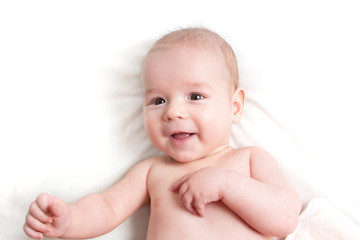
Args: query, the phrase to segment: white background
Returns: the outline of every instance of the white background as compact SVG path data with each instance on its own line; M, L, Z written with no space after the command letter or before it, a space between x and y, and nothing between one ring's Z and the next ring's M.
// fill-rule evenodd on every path
M243 121L235 128L232 143L238 145L257 145L265 148L278 160L285 174L303 196L304 203L316 196L325 196L359 224L360 215L354 209L360 202L358 187L360 155L358 149L360 129L359 125L360 39L360 8L357 1L274 1L134 1L0 1L0 235L1 239L26 239L22 227L28 206L40 192L49 192L72 202L87 193L102 190L114 183L136 162L156 152L147 141L141 122L141 93L138 76L141 61L147 50L156 38L179 27L205 26L219 33L232 45L238 57L241 84L247 93L247 107ZM148 209L144 208L113 232L100 239L144 239Z

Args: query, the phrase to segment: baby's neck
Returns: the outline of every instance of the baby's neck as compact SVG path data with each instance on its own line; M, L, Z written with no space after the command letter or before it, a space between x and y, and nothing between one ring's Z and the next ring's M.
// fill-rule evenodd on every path
M219 157L232 149L229 145L223 145L215 149L211 152L210 153L199 158L194 159L186 162L186 163L190 163L189 164L210 159L219 158ZM170 156L171 161L181 164L185 164L184 163L175 159L171 157Z

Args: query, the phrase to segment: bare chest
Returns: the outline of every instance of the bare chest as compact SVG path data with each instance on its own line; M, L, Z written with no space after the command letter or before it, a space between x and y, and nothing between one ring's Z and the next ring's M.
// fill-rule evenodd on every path
M153 167L150 172L148 178L148 189L150 197L151 207L151 213L148 232L148 239L171 239L175 234L183 237L180 239L240 239L234 236L246 236L249 234L248 238L240 238L243 239L262 239L264 238L252 229L237 215L220 201L208 204L206 207L206 216L202 218L193 214L186 210L178 193L170 190L171 185L184 175L206 167L215 167L227 170L237 171L250 177L249 162L245 155L241 156L236 159L231 154L220 159L209 159L202 162L196 162L189 164L180 164L167 159L167 161L161 162ZM213 238L218 235L221 238ZM228 236L224 238L224 234ZM204 235L209 234L209 236Z
M165 158L161 161L153 166L149 173L147 182L149 194L151 199L154 200L159 197L164 198L169 197L173 195L170 188L176 181L188 173L192 173L203 168L209 167L213 167L220 168L226 170L236 171L247 176L250 176L249 160L246 154L225 154L219 157L209 158L188 163L179 163L169 158Z

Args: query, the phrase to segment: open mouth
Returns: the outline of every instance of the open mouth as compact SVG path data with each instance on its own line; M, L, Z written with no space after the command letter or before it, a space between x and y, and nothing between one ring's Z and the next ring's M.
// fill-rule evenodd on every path
M176 140L184 140L192 136L193 135L195 134L193 133L179 132L181 133L176 133L171 135L172 138Z

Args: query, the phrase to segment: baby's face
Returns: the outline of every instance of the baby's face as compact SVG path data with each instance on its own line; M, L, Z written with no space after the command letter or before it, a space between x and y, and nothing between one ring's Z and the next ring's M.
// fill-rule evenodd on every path
M156 50L150 53L144 63L142 71L142 81L144 93L144 102L143 107L145 126L149 139L157 148L176 160L180 162L187 162L198 159L217 151L228 145L233 118L233 111L232 94L234 90L230 83L230 75L226 68L222 56L205 50L183 47L185 48L173 48L162 50Z

